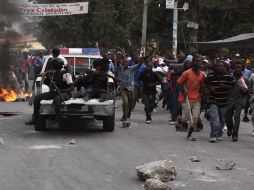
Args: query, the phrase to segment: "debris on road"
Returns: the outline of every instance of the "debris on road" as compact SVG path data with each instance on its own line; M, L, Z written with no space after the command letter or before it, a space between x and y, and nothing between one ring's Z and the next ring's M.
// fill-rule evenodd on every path
M4 142L2 138L0 138L0 148L4 148Z
M22 113L18 112L0 112L0 115L7 117L12 116L19 115Z
M146 181L144 186L145 190L171 190L171 189L168 185L157 179L150 179L146 180Z
M57 145L36 145L29 147L29 149L40 150L55 149L61 149L64 147Z
M200 157L196 156L193 156L189 157L189 160L192 162L201 162L201 161Z
M75 139L71 139L68 144L71 145L75 145L76 143Z
M234 162L230 160L221 159L217 159L216 162L217 162L216 167L217 170L232 170L235 166L235 162Z
M140 165L136 167L137 175L141 180L145 181L152 178L161 180L163 182L167 182L175 179L175 177L177 174L175 168L172 164L172 161L168 160L163 160L161 161L157 161L142 165Z
M122 128L131 128L131 122L129 121L123 121L122 124Z

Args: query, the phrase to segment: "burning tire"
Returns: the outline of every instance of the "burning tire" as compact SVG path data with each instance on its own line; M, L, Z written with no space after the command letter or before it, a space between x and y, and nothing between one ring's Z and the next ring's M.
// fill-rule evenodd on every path
M115 112L112 116L106 117L103 119L103 131L108 132L113 132L115 127Z
M36 131L45 131L46 129L46 116L42 115L40 115L38 116L38 120L34 125L35 132Z

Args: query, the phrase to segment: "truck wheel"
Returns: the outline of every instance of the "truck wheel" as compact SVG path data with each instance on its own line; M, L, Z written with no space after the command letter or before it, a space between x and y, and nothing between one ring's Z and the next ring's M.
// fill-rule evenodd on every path
M45 131L46 129L46 116L40 115L38 116L38 120L34 125L35 132L36 131Z
M107 117L103 119L103 131L108 132L113 132L115 127L115 113L111 116Z

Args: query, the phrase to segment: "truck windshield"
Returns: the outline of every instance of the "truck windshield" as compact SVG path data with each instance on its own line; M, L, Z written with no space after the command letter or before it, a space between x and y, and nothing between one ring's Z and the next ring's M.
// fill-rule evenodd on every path
M84 75L88 69L92 69L92 65L95 58L90 58L90 68L89 67L89 58L85 57L67 57L66 55L65 59L67 60L68 65L75 76ZM46 66L45 71L52 70L52 63L51 65L52 58L49 58Z

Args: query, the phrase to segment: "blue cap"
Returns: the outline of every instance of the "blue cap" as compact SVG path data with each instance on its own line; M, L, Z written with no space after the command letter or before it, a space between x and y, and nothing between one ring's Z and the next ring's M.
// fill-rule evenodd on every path
M193 56L192 55L188 55L185 60L186 61L192 62L193 58Z

